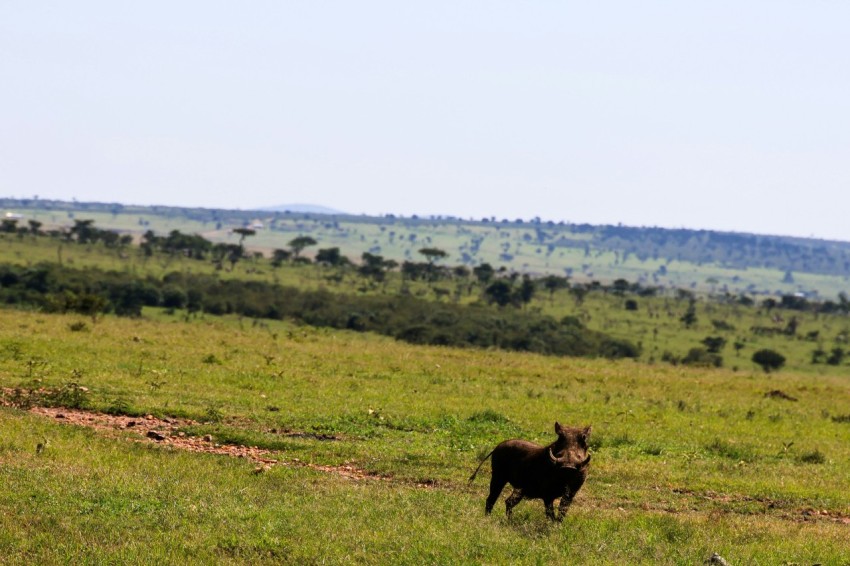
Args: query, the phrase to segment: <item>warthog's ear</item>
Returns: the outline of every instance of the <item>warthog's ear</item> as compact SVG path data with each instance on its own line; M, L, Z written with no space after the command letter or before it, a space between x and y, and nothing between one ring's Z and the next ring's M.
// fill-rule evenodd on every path
M593 426L588 426L582 431L581 436L585 442L589 439L591 433L592 427Z
M554 425L554 429L555 433L559 435L563 435L563 428L560 424L560 423L556 421Z

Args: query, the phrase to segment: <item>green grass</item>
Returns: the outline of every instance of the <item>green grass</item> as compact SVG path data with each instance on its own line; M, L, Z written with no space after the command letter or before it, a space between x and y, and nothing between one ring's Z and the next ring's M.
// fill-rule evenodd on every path
M558 319L564 316L578 316L589 328L638 343L643 348L642 361L660 364L666 353L680 359L708 336L722 336L728 342L721 354L726 367L748 372L757 368L751 361L752 354L762 348L775 349L787 358L786 368L794 371L815 374L841 374L847 367L812 363L812 353L819 348L829 353L835 347L850 348L850 320L845 316L749 307L723 303L723 295L698 295L696 325L686 329L680 320L687 307L687 300L680 299L676 291L667 290L657 297L619 296L598 291L590 292L580 304L568 290L560 289L550 297L547 291L539 290L527 308L549 314ZM373 284L360 277L351 269L339 271L314 265L273 268L266 259L240 261L233 271L216 271L211 262L159 255L146 259L137 247L124 250L108 250L99 245L88 246L64 243L48 238L18 237L0 233L0 262L31 265L41 262L56 262L61 254L63 264L77 269L96 268L124 271L143 276L161 277L171 272L214 273L219 277L262 281L308 289L322 288L333 292L367 294L408 292L427 299L469 303L482 300L482 289L470 280L441 281L431 285L421 282L404 282L398 273L391 273L384 284ZM772 335L756 335L751 331L755 327L782 330L794 316L799 322L796 336ZM625 299L635 299L638 304L638 311L625 311ZM725 323L727 329L717 330L713 322ZM805 338L811 332L817 333L817 338ZM734 347L735 342L742 346L738 351Z
M57 387L73 382L89 388L82 403L91 409L194 418L203 421L188 432L274 449L279 460L332 466L351 465L387 479L354 480L302 466L280 465L258 475L250 462L132 442L132 433L104 434L64 425L11 408L0 409L0 553L8 563L257 563L699 563L716 551L734 564L847 563L847 525L804 512L826 510L832 517L850 516L850 424L830 417L847 414L850 392L845 374L691 369L661 364L556 358L499 352L411 346L376 336L225 318L189 319L151 310L142 321L106 317L84 330L70 330L79 317L0 310L0 384L4 387ZM492 517L483 516L487 471L470 486L466 481L482 454L508 436L549 442L554 419L570 425L592 424L594 458L589 478L563 525L548 524L539 501L523 502L508 523L500 505ZM333 434L338 440L282 435L281 430ZM795 402L764 396L777 388L799 399Z

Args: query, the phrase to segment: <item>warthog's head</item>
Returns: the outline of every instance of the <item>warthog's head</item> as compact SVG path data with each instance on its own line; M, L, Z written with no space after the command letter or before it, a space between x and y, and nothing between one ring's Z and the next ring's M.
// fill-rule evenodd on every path
M590 426L583 428L564 427L557 422L555 422L555 431L558 436L557 440L548 448L549 457L553 463L561 467L582 470L586 468L591 458L588 452L588 442L591 430Z

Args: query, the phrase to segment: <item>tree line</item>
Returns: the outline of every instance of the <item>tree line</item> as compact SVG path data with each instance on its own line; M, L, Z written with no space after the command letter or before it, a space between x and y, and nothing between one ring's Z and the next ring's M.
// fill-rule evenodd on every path
M850 243L794 237L745 234L700 230L579 224L546 221L536 218L528 221L487 218L479 220L465 220L449 217L425 219L416 217L407 218L390 215L375 217L270 211L203 209L155 206L149 207L123 205L118 203L70 202L40 199L22 199L0 198L0 209L32 208L40 210L72 213L78 211L120 214L159 215L169 218L185 218L218 225L236 224L246 226L257 215L269 219L271 225L286 218L332 224L343 219L348 223L403 226L424 232L437 225L456 225L460 227L486 226L495 228L533 230L533 235L524 235L532 242L551 250L561 247L575 247L589 250L617 252L624 262L629 258L692 262L699 264L715 264L735 269L758 267L777 269L786 273L803 272L845 276L850 274Z
M618 358L640 356L639 348L627 340L615 339L601 332L590 330L574 317L557 320L549 316L516 309L499 309L486 304L462 305L431 301L407 295L358 295L334 293L324 290L305 290L271 283L220 278L214 274L171 273L161 278L136 276L130 273L95 269L78 270L53 264L40 264L33 267L0 265L0 301L6 304L39 309L48 312L74 312L96 319L105 313L134 317L140 316L144 307L156 307L215 315L232 314L261 319L289 320L314 326L383 334L409 343L460 347L495 348L552 355Z

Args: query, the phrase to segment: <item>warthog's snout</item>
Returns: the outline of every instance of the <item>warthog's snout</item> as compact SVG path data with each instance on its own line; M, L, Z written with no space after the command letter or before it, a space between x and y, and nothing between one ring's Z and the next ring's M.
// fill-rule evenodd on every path
M568 456L566 455L560 457L556 457L553 452L551 447L549 447L548 451L550 459L553 464L560 464L563 469L579 469L585 467L590 462L591 456L589 453L584 460L575 463L571 463Z

